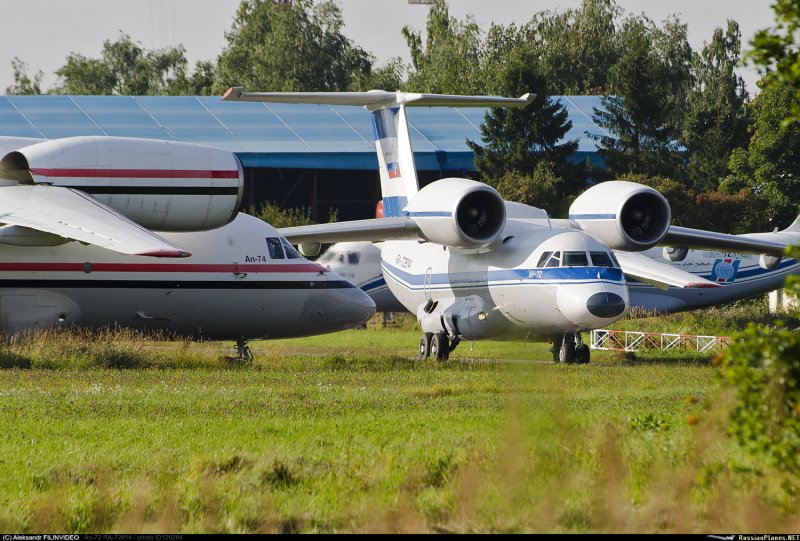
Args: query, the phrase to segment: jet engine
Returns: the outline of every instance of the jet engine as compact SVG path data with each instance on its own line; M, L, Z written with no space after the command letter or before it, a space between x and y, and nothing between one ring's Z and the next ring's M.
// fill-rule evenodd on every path
M429 241L449 246L467 248L476 248L489 245L498 238L505 226L506 214L504 200L494 189L487 185L466 179L446 178L430 184L419 191L409 202L406 208L410 217L414 218L420 229L421 235Z
M625 181L608 181L593 186L580 195L569 208L569 218L583 230L596 237L613 249L632 251L641 251L657 245L665 236L670 226L671 212L669 204L662 194L650 187L636 183Z
M200 145L162 140L91 136L49 140L29 145L8 153L0 161L0 185L21 184L44 184L80 190L148 229L159 231L199 231L213 229L229 223L235 218L243 195L243 169L237 158L230 152Z

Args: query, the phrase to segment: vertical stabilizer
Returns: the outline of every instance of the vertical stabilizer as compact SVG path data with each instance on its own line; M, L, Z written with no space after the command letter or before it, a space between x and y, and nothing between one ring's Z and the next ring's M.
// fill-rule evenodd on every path
M375 109L371 113L379 168L384 216L393 217L402 215L409 198L416 194L418 190L418 182L408 126L405 106L393 104L392 106Z
M240 87L231 87L221 99L228 101L245 101L283 103L294 103L363 106L371 112L376 149L379 164L384 216L389 217L402 216L408 202L419 190L405 107L524 107L532 102L536 95L526 94L517 99L494 96L469 96L390 92L375 90L364 92L246 92Z

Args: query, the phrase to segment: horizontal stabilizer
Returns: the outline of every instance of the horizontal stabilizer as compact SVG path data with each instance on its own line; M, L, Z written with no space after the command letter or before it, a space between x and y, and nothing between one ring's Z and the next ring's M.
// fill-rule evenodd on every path
M361 106L378 108L382 106L394 104L402 104L409 106L477 107L524 107L533 101L536 95L527 93L519 98L511 98L496 96L472 96L390 92L379 90L364 92L245 92L242 87L231 87L221 98L226 101L243 101L281 103L298 103Z
M661 263L638 252L613 251L623 271L626 275L635 279L652 285L665 291L668 287L687 288L706 288L723 287L716 283L675 267L667 263Z
M330 243L352 241L378 241L398 239L420 239L418 226L412 219L403 217L362 220L282 228L278 230L291 244L310 243Z
M19 185L0 187L0 223L24 227L56 235L83 243L95 245L124 254L157 257L188 257L189 253L99 202L82 192L64 187Z
M700 249L773 255L774 256L782 256L786 248L791 242L781 242L776 239L763 238L764 234L733 235L675 226L670 226L666 235L660 244L668 246L684 247L692 249Z

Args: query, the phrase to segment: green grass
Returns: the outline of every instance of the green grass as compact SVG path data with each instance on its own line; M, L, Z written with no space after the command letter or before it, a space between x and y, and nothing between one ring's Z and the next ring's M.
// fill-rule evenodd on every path
M490 342L461 345L450 363L412 361L419 335L412 329L370 329L312 338L253 343L256 361L244 367L221 359L231 344L174 342L118 331L97 335L40 333L12 343L0 355L7 368L0 372L0 530L11 532L356 532L563 532L786 531L798 525L793 501L780 490L781 477L742 454L725 432L728 399L707 359L687 356L671 360L646 353L634 363L616 354L596 354L589 366L552 365L546 345Z

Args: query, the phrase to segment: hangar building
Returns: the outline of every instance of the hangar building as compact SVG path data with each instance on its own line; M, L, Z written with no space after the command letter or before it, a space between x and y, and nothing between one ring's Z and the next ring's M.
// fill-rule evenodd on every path
M103 135L165 139L203 144L229 150L237 154L245 169L245 209L270 199L285 207L310 207L314 218L324 221L330 208L339 208L339 219L373 218L375 205L379 198L379 181L369 112L359 107L239 102L224 102L215 96L85 96L46 95L42 96L0 96L0 135L25 137L52 138L87 135ZM465 143L467 139L480 141L480 127L486 109L464 108L410 108L408 113L417 168L422 184L450 175L465 176L474 170L472 151ZM600 106L600 96L561 96L556 98L566 105L573 126L566 139L579 139L575 161L602 163L593 140L585 134L605 134L592 120L592 108Z

